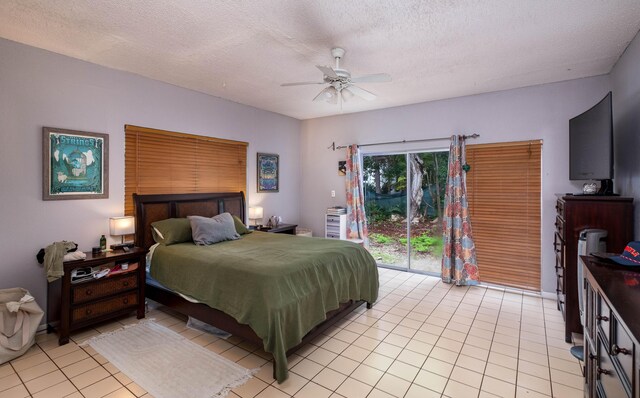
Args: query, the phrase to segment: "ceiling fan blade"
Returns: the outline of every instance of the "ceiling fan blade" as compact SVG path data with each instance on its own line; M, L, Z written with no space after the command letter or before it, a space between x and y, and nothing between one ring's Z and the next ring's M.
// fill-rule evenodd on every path
M323 82L302 82L288 83L284 83L280 85L282 86L297 86L302 85L321 84L325 84L324 80Z
M351 82L356 83L374 83L391 82L392 80L391 75L384 73L380 73L378 74L373 74L367 75L351 78Z
M376 99L376 95L366 90L361 88L354 85L350 85L348 88L349 91L358 96L366 100L370 101Z
M333 69L329 67L325 66L316 65L317 68L325 75L332 78L339 78L339 77Z

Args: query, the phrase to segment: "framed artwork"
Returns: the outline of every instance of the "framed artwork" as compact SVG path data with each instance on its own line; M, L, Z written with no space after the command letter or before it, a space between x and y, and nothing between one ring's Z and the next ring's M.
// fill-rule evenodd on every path
M108 134L77 131L44 127L43 132L43 200L90 199L97 199L108 198Z
M338 164L338 175L341 176L345 176L346 174L346 161L339 161Z
M275 154L257 153L257 192L279 192L279 155Z

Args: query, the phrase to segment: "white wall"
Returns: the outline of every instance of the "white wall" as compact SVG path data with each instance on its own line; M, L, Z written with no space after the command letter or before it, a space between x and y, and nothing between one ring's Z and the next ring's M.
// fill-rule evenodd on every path
M542 289L547 292L555 292L555 276L552 246L554 227L556 193L581 192L581 184L570 182L568 178L568 122L570 118L585 111L596 103L609 91L610 84L608 75L550 84L374 111L308 120L302 122L301 153L302 177L301 224L312 228L316 236L323 234L323 215L327 206L345 203L344 178L337 175L337 162L346 158L345 150L332 151L326 147L335 141L336 145L445 137L455 133L460 134L478 133L482 136L473 143L486 143L543 139L542 180ZM448 146L447 140L434 143L362 148L377 152L396 149L425 149ZM330 198L330 190L337 190L337 198Z
M124 192L124 125L129 124L238 140L249 142L247 192L248 204L261 203L267 215L279 214L288 222L297 222L299 214L299 141L300 121L291 118L224 100L127 73L98 66L9 41L0 38L0 218L2 225L0 244L0 288L19 286L29 289L43 308L46 304L46 280L41 266L35 260L36 251L48 244L65 239L75 241L83 251L97 245L101 234L108 235L108 217L122 215ZM109 199L88 200L42 201L42 126L108 133L110 140ZM280 193L256 194L256 151L280 154L281 168Z
M640 57L640 32L627 48L611 72L611 80L613 95L614 132L615 158L615 188L617 192L624 196L634 197L636 206L635 215L635 239L640 241L640 211L637 207L640 200Z

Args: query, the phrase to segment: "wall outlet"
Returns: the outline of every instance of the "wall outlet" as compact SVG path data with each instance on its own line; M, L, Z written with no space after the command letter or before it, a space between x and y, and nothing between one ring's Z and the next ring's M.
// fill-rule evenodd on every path
M336 197L336 192L335 190L331 190L331 197L334 198Z

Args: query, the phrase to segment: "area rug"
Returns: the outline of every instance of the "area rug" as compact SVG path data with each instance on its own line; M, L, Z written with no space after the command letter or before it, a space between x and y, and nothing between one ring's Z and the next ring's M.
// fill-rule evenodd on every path
M105 334L94 337L84 343L89 345L127 376L156 398L176 398L180 397L201 398L224 397L232 389L243 384L250 379L256 370L249 370L192 342L179 334L150 320L145 321Z

